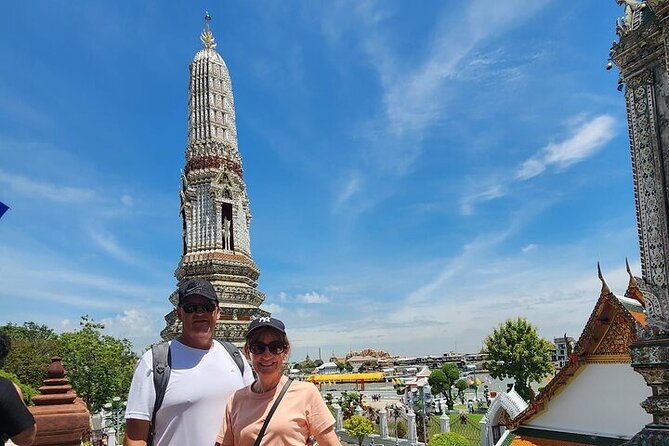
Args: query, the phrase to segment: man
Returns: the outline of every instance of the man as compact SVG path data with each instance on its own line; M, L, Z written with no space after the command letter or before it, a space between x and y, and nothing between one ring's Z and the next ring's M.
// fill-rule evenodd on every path
M34 441L36 433L36 428L34 418L25 405L23 399L20 389L12 382L4 377L0 377L0 445L4 446L7 439L11 439L14 444L18 446L30 446ZM0 334L0 360L4 359L9 352L10 346L10 338L5 334Z
M217 296L210 282L197 278L185 281L178 289L179 300L176 313L183 326L181 335L170 343L171 373L162 404L156 414L154 441L154 446L194 446L213 445L224 415L226 401L234 391L252 383L253 379L251 368L245 360L243 376L234 360L222 345L213 339L216 322L220 314ZM150 349L142 356L136 368L131 385L126 408L126 430L124 446L146 446L155 399L152 353Z

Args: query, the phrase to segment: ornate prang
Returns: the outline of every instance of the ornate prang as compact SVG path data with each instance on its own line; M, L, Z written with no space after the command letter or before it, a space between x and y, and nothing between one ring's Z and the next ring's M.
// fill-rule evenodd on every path
M201 36L204 48L198 51L190 66L188 117L188 142L185 155L185 167L181 177L180 214L182 221L183 254L175 273L178 283L193 277L201 277L211 281L218 295L221 318L216 329L216 336L241 345L248 324L252 317L269 315L259 308L265 297L257 288L259 271L251 256L250 241L250 227L251 215L248 196L243 176L242 160L238 148L233 94L229 73L224 61L218 52L210 26L211 17L206 13L204 30ZM165 316L167 327L160 333L164 339L171 339L182 331L174 310ZM174 291L170 297L172 304L177 305L177 295Z
M656 446L669 445L669 297L667 293L669 282L669 222L667 218L667 194L669 183L666 161L669 157L668 95L669 79L667 72L669 0L616 0L620 4L625 4L625 17L616 24L620 40L612 45L610 60L620 68L620 85L626 85L625 94L629 130L642 274L642 279L634 278L628 266L630 281L626 296L637 300L645 307L647 324L637 326L638 340L630 346L632 365L652 389L652 395L642 403L642 407L653 417L653 421L626 444Z

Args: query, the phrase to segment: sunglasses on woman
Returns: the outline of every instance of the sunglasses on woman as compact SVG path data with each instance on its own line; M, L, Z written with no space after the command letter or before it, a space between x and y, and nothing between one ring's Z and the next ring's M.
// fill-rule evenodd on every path
M264 353L268 349L270 353L275 355L283 353L285 351L286 345L281 341L273 341L267 344L260 342L251 343L249 346L249 351L256 355L260 355Z
M211 313L215 309L217 305L212 302L205 302L207 303L199 304L189 303L180 305L184 312L190 314L196 312Z

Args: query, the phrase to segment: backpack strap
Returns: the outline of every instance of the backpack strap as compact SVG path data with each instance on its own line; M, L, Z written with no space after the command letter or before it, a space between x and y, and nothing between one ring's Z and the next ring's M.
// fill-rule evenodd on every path
M155 433L155 420L157 412L161 406L163 401L170 376L171 370L171 354L168 342L163 342L152 346L153 371L153 376L154 388L156 397L153 410L147 442L147 446L152 446Z
M240 351L236 346L231 343L227 341L223 341L217 340L226 350L232 358L237 365L243 377L244 374L245 364Z

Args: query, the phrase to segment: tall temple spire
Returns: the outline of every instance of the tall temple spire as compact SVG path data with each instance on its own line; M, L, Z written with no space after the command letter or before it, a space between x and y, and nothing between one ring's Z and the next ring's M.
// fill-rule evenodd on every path
M265 297L257 288L258 269L251 256L250 241L250 229L251 213L237 140L236 124L232 86L228 69L222 57L215 49L216 45L210 27L211 15L205 13L205 29L200 36L204 47L196 53L189 68L190 72L188 107L188 141L185 153L185 166L181 176L180 206L183 254L175 273L178 283L194 277L201 277L211 281L219 297L221 317L217 324L216 337L242 345L248 322L255 317L269 314L259 308ZM164 339L171 339L180 333L181 327L174 310L166 316L167 325L161 334ZM176 290L170 297L172 303L177 304Z

